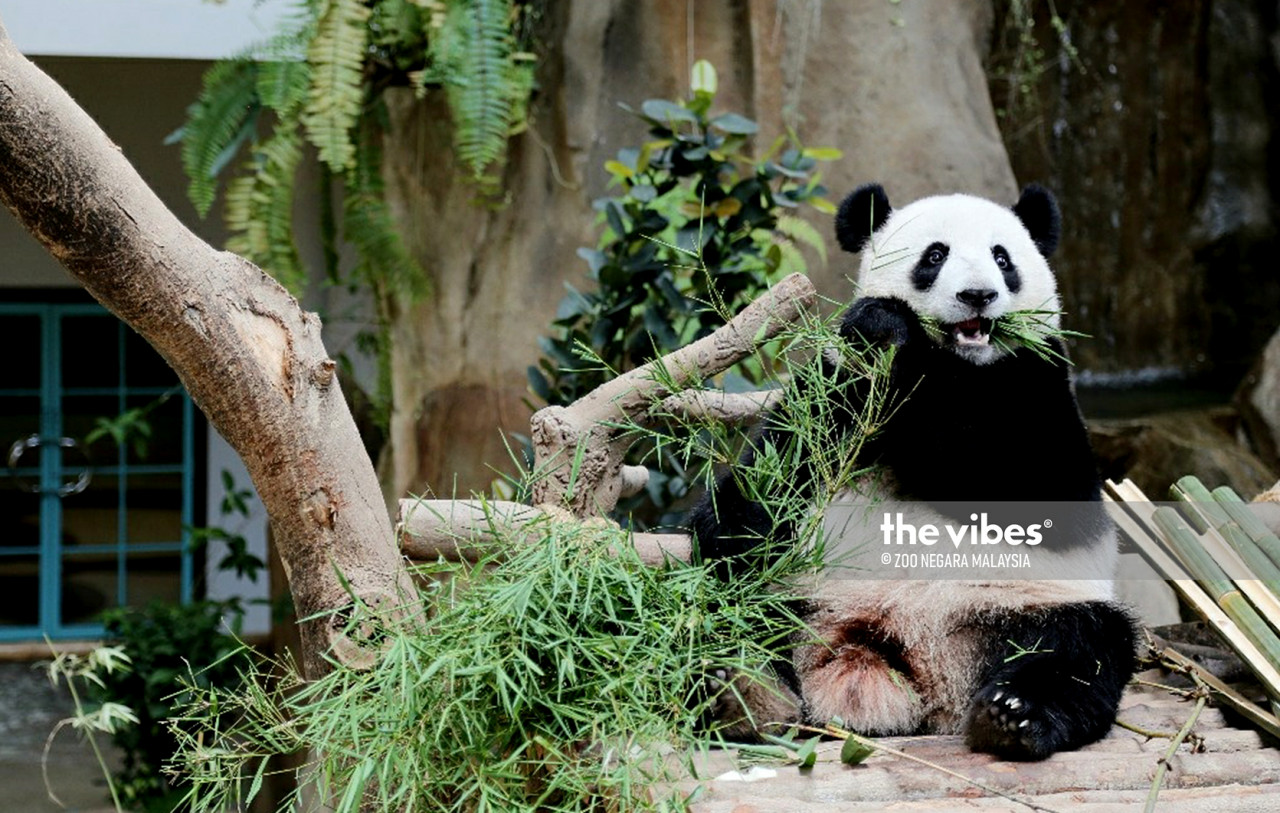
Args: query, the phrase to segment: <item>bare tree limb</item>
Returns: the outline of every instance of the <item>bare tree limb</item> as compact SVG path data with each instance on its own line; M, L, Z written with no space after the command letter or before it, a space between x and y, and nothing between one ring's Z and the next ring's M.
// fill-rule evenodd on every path
M539 470L549 473L535 485L534 502L562 505L579 517L604 515L613 509L624 489L623 460L630 439L618 437L614 425L629 419L640 420L655 402L710 377L754 352L758 345L772 338L814 305L817 296L807 277L793 273L712 334L666 356L628 372L594 390L571 406L550 406L536 412L531 421L532 436Z
M335 366L322 345L319 318L302 310L294 298L269 276L239 256L215 250L187 229L150 190L114 144L56 83L18 53L0 24L0 200L97 300L143 336L172 365L196 404L243 459L268 512L298 610L303 622L304 666L311 676L324 670L326 651L347 663L365 662L372 654L341 634L341 616L313 617L353 602L337 575L341 572L358 598L377 605L401 602L407 583L374 471L335 379Z
M537 537L539 524L551 521L580 522L561 510L547 506L533 507L510 501L434 500L403 499L399 504L397 528L403 554L416 561L431 561L441 557L449 561L477 561L485 555L494 553L497 546L523 543L528 529ZM658 566L670 558L689 563L691 556L691 538L683 534L633 533L631 539L641 561L650 566Z
M648 421L670 415L691 421L713 420L736 426L754 423L761 414L781 405L783 393L781 388L754 392L736 393L708 390L691 390L667 397L661 403L657 413L645 416Z

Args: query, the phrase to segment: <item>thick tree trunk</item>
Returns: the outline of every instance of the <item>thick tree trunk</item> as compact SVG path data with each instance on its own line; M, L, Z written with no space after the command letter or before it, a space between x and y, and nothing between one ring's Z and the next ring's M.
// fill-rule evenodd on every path
M149 341L177 372L194 401L241 456L267 509L300 618L349 607L353 601L337 575L341 573L356 596L378 606L412 595L403 571L372 465L364 451L320 337L320 322L270 277L240 257L211 248L182 225L145 184L111 141L60 87L17 52L0 25L0 199L94 297ZM302 631L304 667L311 676L326 668L323 654L330 651L342 662L365 662L370 653L344 635L342 614L305 621Z
M789 125L796 125L806 144L840 146L846 157L824 173L833 198L868 180L883 181L896 202L939 191L968 191L1013 201L1017 189L998 131L982 66L992 18L989 0L936 3L848 3L817 0L566 0L550 5L540 83L529 132L514 139L503 185L507 197L500 207L475 206L476 190L452 169L448 115L437 98L390 97L391 127L384 147L388 194L413 250L435 282L432 298L408 309L389 302L392 319L393 400L390 443L382 477L389 501L409 492L449 496L485 488L509 463L501 432L529 432L525 369L539 358L537 338L547 333L566 280L579 287L592 285L575 249L595 242L590 200L605 193L603 163L622 147L640 144L647 136L644 125L617 106L686 95L692 63L710 59L720 73L718 107L751 115L761 123L761 150ZM840 300L851 298L852 261L838 257L809 273L821 294ZM830 220L815 216L822 233L830 232Z

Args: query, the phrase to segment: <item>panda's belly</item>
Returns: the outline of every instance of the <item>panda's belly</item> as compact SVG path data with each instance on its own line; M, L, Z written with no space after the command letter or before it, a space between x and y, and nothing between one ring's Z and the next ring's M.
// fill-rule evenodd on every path
M1022 568L984 567L961 571L954 546L915 547L884 544L884 515L920 526L955 522L922 503L894 500L883 479L863 481L861 493L845 493L826 510L823 529L828 566L807 593L812 597L806 620L814 637L795 652L796 674L810 720L843 719L851 728L868 734L953 733L959 731L991 653L1001 642L995 639L993 621L1029 607L1111 599L1115 556L1115 533L1108 528L1087 546L1076 545L1064 552L1038 550L1027 554L1038 563L1029 573ZM1074 578L1036 578L1065 572ZM933 564L926 563L925 554L933 554Z

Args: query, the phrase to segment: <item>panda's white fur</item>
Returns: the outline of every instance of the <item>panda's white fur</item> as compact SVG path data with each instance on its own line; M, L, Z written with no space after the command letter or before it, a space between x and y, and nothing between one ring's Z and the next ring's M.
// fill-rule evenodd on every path
M949 325L971 317L973 310L955 297L964 289L990 289L1001 293L984 314L993 320L1013 310L1047 310L1046 321L1055 329L1060 328L1060 307L1055 276L1020 219L1010 209L982 198L961 194L928 197L891 212L883 225L871 235L869 245L862 249L858 283L860 296L899 298L916 310ZM917 291L911 283L909 270L928 246L941 239L950 246L945 272L926 292ZM991 252L996 246L1002 246L1016 259L1022 282L1019 291L1010 292ZM955 347L973 363L990 363L1003 352L996 344Z
M1041 758L1059 749L1076 747L1105 734L1133 665L1134 626L1126 611L1111 600L1117 536L1100 508L1096 473L1065 365L990 341L991 324L1013 310L1041 310L1056 329L1060 303L1048 259L1058 240L1058 212L1049 192L1030 186L1013 209L969 195L932 196L892 211L881 187L868 185L848 196L837 218L837 233L845 250L860 251L859 298L846 315L842 332L849 341L899 345L893 374L906 398L874 443L883 470L827 511L823 525L828 549L850 572L831 566L810 589L806 619L816 636L790 653L794 678L775 688L734 684L746 708L726 701L724 713L754 727L770 721L824 723L836 716L852 729L869 734L963 731L973 747L1017 758ZM887 581L855 577L853 570L885 573L878 563L884 548L879 523L887 511L916 526L956 524L937 500L1061 501L1068 514L1078 509L1058 543L1035 549L1032 571L986 569L973 580L959 580L925 567ZM761 523L760 513L727 475L690 517L704 557L728 560L772 529ZM991 477L980 465L1038 451L1047 458ZM941 339L921 328L920 317L932 317L943 329ZM1007 659L1008 642L1034 654Z

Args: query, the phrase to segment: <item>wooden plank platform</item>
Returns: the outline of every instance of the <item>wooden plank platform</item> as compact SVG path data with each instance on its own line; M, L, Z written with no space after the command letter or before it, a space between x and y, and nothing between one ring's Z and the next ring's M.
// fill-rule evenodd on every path
M690 808L698 813L803 813L814 811L969 811L1014 810L1087 811L1094 813L1141 810L1169 739L1150 739L1116 726L1107 738L1080 751L1061 753L1043 762L1008 762L968 751L959 736L882 737L883 744L924 759L1029 802L1031 806L993 795L945 773L893 755L878 753L856 767L839 763L839 741L820 745L818 765L806 772L787 765L765 766L776 775L754 781L708 778ZM1280 810L1280 753L1256 731L1230 727L1219 710L1206 707L1193 731L1203 738L1203 751L1193 753L1189 743L1181 745L1165 776L1156 811L1194 810L1198 813ZM1194 704L1171 694L1143 687L1130 689L1123 700L1119 719L1145 729L1174 734L1191 715ZM714 754L700 774L717 778L739 767L730 753ZM682 786L691 791L699 783L690 781Z

